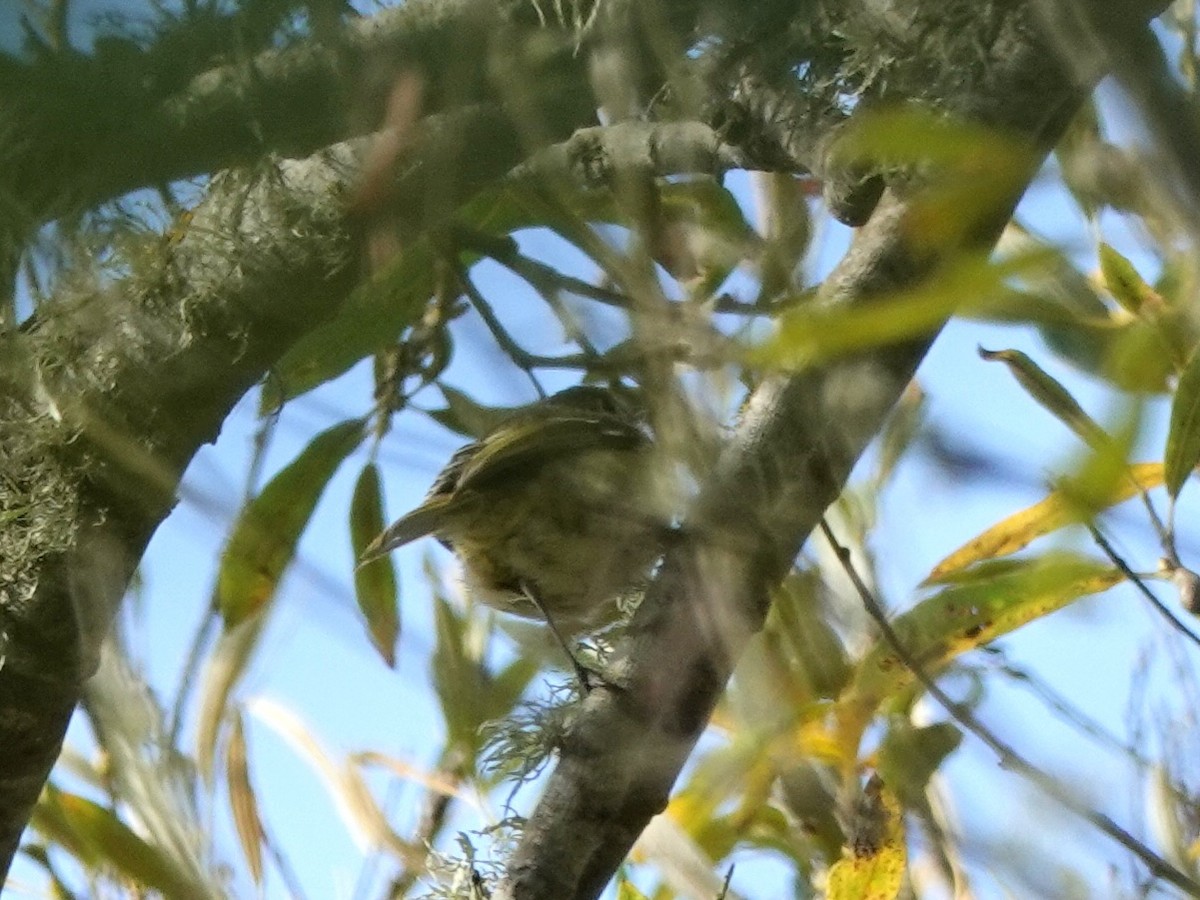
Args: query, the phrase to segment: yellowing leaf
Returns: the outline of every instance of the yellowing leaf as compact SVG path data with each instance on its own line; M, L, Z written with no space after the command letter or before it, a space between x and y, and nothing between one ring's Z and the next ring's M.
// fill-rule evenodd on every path
M843 850L843 858L831 867L826 886L826 900L892 900L899 895L903 884L907 857L900 806L895 796L874 776L865 788L866 796L858 803L848 847Z
M262 849L265 839L258 808L257 799L250 780L247 749L242 718L240 714L234 713L232 731L226 750L226 774L231 810L241 846L255 885L261 885L263 872L262 863Z
M338 424L318 435L297 458L277 474L245 508L234 527L222 557L217 586L218 605L228 628L265 608L273 596L283 571L294 555L296 545L323 490L339 464L361 441L364 431L363 420L353 420Z
M196 747L197 767L206 780L211 778L217 738L228 708L228 699L248 666L262 634L266 616L258 613L222 631L206 663L202 678L197 723Z
M355 569L354 575L356 598L367 624L372 643L388 665L394 667L396 645L400 631L400 613L395 571L390 556L383 555ZM364 467L356 484L350 510L350 529L354 560L361 558L366 548L384 529L380 482L377 467L372 463Z
M648 900L645 894L631 882L624 878L620 878L617 887L618 891L617 896L617 900Z
M342 820L361 849L387 849L405 864L420 869L424 864L427 850L422 846L408 843L394 831L372 794L358 767L336 756L320 742L308 725L297 713L281 704L260 696L247 702L247 710L253 718L271 728L310 768L335 804Z
M1172 406L1164 463L1166 471L1165 480L1171 498L1177 497L1188 476L1200 461L1200 350L1196 350L1189 359L1180 377Z
M208 886L197 883L161 849L140 837L119 819L114 812L83 797L48 786L34 818L35 826L76 851L78 856L89 865L109 869L145 888L156 890L168 897L184 900L206 898L213 894Z
M1056 554L1033 560L1016 561L995 570L993 576L949 586L897 618L892 625L899 640L927 675L935 675L957 656L988 643L1026 623L1054 612L1084 595L1103 592L1125 578L1117 569L1086 558L1067 554ZM852 753L864 728L879 705L913 686L916 677L886 639L881 636L858 664L852 683L838 700L836 711L843 753Z
M1079 520L1078 504L1065 492L1057 490L1052 492L1043 500L1003 520L966 543L939 562L925 579L924 584L945 582L975 563L1009 555L1022 549L1034 540ZM1126 500L1136 492L1135 482L1147 491L1163 483L1164 467L1157 463L1141 463L1130 466L1132 479L1122 479L1117 482L1108 498L1108 505L1115 505Z

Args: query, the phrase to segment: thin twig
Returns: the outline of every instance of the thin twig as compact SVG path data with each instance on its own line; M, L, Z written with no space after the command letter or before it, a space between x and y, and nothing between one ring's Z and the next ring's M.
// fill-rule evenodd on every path
M1139 591L1153 607L1171 626L1196 646L1200 647L1200 638L1194 633L1150 590L1141 576L1133 571L1127 563L1116 551L1094 523L1088 521L1087 527L1095 542L1117 568Z
M997 668L999 672L1025 687L1057 715L1100 745L1125 756L1137 766L1146 771L1158 769L1160 764L1138 749L1134 743L1125 742L1106 728L1097 720L1081 712L1062 695L1043 680L1031 673L1005 662ZM1181 802L1192 803L1190 792L1165 772L1161 772L1171 793Z
M459 283L469 302L479 315L499 346L526 375L541 399L548 395L532 370L537 365L536 358L517 343L507 331L495 315L490 305L474 284L464 267L456 261L454 265Z
M859 575L851 560L849 550L839 543L826 520L822 518L820 528L887 644L928 693L941 704L955 721L996 753L1004 767L1022 776L1067 808L1138 857L1154 875L1167 881L1192 895L1200 894L1200 884L1162 858L1107 815L1088 807L1065 791L1056 781L1034 766L980 722L973 713L950 698L935 682L901 640L872 592Z

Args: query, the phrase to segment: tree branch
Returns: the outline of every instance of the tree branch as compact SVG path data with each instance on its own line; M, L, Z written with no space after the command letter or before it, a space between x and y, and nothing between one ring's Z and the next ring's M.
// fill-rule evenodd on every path
M6 872L37 794L54 761L82 683L95 669L101 642L150 535L175 504L174 488L193 452L214 438L227 411L299 336L332 316L356 279L355 251L344 214L359 159L356 148L344 145L303 162L286 163L256 177L219 178L180 242L148 245L133 274L116 283L94 285L47 305L31 327L0 334L0 457L4 462L0 507L8 514L0 536L0 621L5 642L0 675L0 872Z
M39 54L31 63L0 56L0 83L10 101L0 113L0 143L3 147L0 193L6 213L21 217L24 232L69 212L90 208L134 190L253 162L272 155L299 156L378 128L397 75L406 71L422 79L423 116L470 104L511 105L513 84L497 85L488 65L500 51L516 53L539 26L529 3L473 0L416 0L348 24L336 48L310 42L218 66L188 80L181 88L159 97L150 63L154 47L140 54L134 47L114 61L101 53L86 57L73 51ZM558 49L526 73L521 99L529 106L519 114L538 120L548 135L564 136L593 117L584 61L573 54L570 34L558 33Z

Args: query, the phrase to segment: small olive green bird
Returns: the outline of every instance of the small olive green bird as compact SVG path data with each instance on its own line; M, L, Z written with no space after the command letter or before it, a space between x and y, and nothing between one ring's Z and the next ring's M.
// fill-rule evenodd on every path
M475 598L500 611L545 620L559 634L573 635L608 625L618 616L617 600L644 578L659 555L667 524L655 511L651 456L654 444L634 403L608 389L578 385L517 411L485 437L458 450L437 477L423 503L382 532L363 552L363 564L421 537L432 534L460 558L466 586Z

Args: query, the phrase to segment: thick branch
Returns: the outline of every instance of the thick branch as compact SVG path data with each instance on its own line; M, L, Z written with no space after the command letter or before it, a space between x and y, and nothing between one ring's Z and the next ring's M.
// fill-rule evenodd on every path
M67 52L47 54L28 64L0 57L0 81L10 102L0 114L0 203L10 220L19 217L23 232L68 212L86 209L134 190L252 162L270 155L302 156L335 142L377 129L398 73L407 72L422 80L423 115L469 104L489 103L525 121L536 121L551 139L587 122L593 110L583 59L572 53L571 35L559 31L557 51L523 67L521 82L497 84L491 68L499 54L525 54L524 41L539 28L531 3L498 4L476 0L416 0L347 25L342 43L335 47L309 42L284 50L272 50L207 71L165 96L158 96L150 55L131 50L116 59Z
M355 279L354 253L344 211L357 158L351 147L343 146L305 162L287 163L254 179L222 178L198 210L187 234L178 243L147 246L134 274L118 282L82 290L45 307L32 327L0 336L3 388L0 394L0 456L5 474L0 492L6 523L0 534L0 621L6 639L0 677L0 871L7 870L28 814L55 759L81 684L95 669L99 647L148 539L174 504L174 489L189 458L204 443L213 439L227 411L296 338L333 314Z

